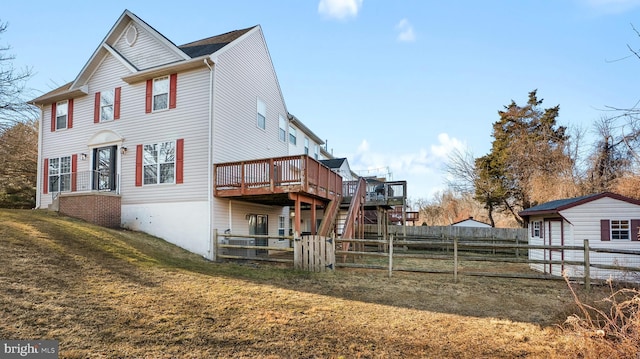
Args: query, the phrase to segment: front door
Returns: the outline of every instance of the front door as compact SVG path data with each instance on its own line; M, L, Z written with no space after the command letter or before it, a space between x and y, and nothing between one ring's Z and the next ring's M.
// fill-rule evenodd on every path
M268 235L268 216L266 215L251 214L248 216L249 222L249 235ZM255 238L255 246L268 246L268 238ZM267 250L256 250L257 255L263 254L267 254Z
M93 190L104 191L116 191L116 162L117 146L110 146L93 149Z

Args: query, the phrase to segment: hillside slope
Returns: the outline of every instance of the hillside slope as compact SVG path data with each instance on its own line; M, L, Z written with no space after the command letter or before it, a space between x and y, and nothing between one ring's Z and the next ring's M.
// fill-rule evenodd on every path
M43 211L0 210L0 339L55 339L60 341L61 358L151 358L262 357L266 358L331 357L441 357L474 358L574 356L577 349L555 326L543 327L539 323L550 323L556 314L567 304L564 299L547 300L550 307L539 307L536 301L505 289L505 282L489 279L480 285L471 282L452 285L449 277L399 274L390 280L381 272L346 270L325 274L311 274L269 266L212 263L158 239L141 233L105 229ZM564 297L566 290L560 282L541 287L540 282L526 282L550 297ZM519 302L519 311L509 309L508 301Z

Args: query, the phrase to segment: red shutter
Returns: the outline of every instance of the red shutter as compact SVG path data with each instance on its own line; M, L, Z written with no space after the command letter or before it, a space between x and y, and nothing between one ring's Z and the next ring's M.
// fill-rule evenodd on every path
M172 109L172 108L176 108L176 104L177 80L177 74L171 74L170 77L169 101L169 108Z
M114 120L118 120L120 117L120 103L121 91L121 87L116 87L114 93Z
M146 99L145 112L147 113L151 113L152 111L152 99L153 85L153 81L154 80L150 79L146 81Z
M48 173L49 161L46 157L44 160L43 169L43 181L42 190L43 194L48 194Z
M608 220L602 220L601 219L600 224L601 241L610 241L610 221Z
M136 148L136 158L135 179L135 186L142 186L143 154L143 146L141 145L137 145Z
M633 241L640 241L640 219L632 219L631 222L631 228L630 239Z
M176 143L176 184L179 184L183 183L183 168L184 146L184 139L178 139Z
M74 103L73 99L69 99L68 102L68 111L67 116L68 124L67 128L70 129L73 127L73 107Z
M56 103L54 103L52 104L51 113L51 132L55 132L56 128Z
M71 160L71 191L74 192L77 190L77 162L78 158L77 154L73 154Z
M94 107L94 123L99 123L100 121L100 116L101 94L100 92L96 92L95 94Z

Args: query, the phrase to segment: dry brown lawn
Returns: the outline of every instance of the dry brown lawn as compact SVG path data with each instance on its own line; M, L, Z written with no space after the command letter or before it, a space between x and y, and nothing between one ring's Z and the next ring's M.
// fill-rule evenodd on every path
M558 326L575 310L567 285L560 281L462 277L458 283L452 283L452 274L396 273L389 279L384 271L340 269L332 273L314 274L263 264L212 263L145 234L105 229L43 211L0 210L0 339L53 339L60 340L60 358L517 358L579 357L583 341Z

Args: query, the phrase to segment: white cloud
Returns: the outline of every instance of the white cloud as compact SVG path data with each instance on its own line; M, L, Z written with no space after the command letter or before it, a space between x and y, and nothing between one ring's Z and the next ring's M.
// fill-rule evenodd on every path
M447 159L449 155L452 151L456 149L463 152L465 147L464 143L459 140L455 138L451 138L447 133L440 133L438 137L439 144L430 146L432 151L437 157L443 159Z
M399 33L398 34L397 40L401 42L415 42L416 36L412 25L405 17L396 25L396 29Z
M450 153L455 149L464 150L466 146L461 140L451 137L447 133L442 133L437 136L437 143L430 145L428 149L421 148L414 152L406 153L377 152L367 140L363 140L357 148L355 155L347 155L351 168L363 175L384 175L390 173L393 180L406 180L409 191L409 196L413 198L426 198L444 187L445 175L442 169L447 160Z
M318 7L318 12L328 18L335 18L333 19L343 20L348 18L357 16L357 15L363 4L363 0L320 0Z

